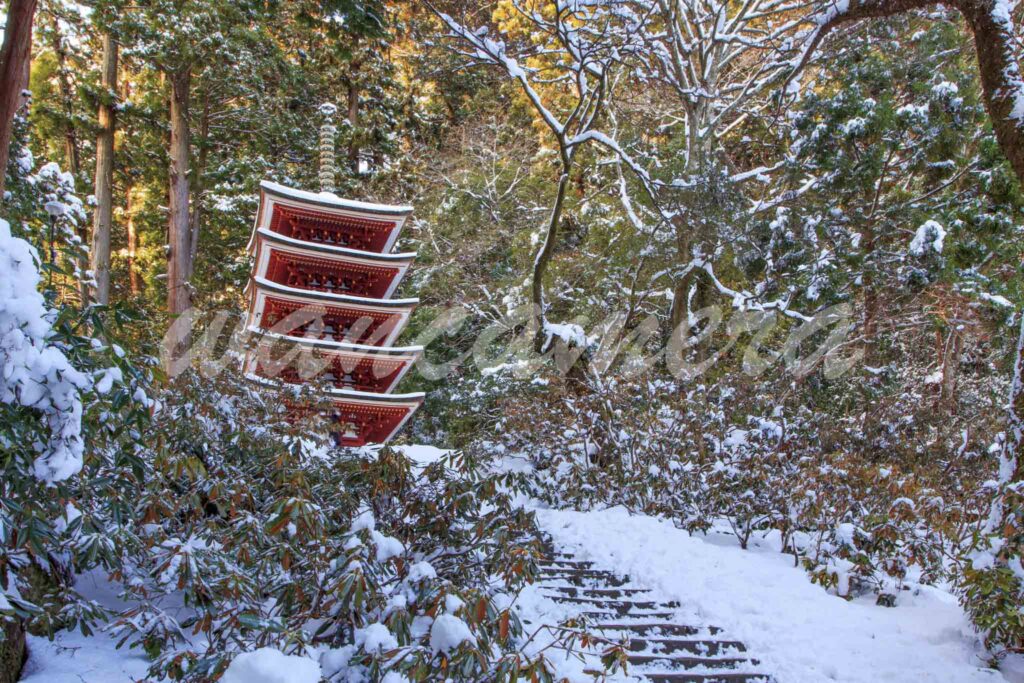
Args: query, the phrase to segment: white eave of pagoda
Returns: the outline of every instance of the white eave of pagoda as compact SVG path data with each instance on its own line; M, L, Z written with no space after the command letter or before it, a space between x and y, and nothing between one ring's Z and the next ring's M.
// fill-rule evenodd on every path
M260 202L252 234L247 248L250 252L254 249L257 233L261 229L269 230L275 206L279 205L300 210L314 210L336 216L356 219L393 221L394 226L381 253L386 254L392 249L406 220L413 210L413 206L380 204L342 198L330 192L311 192L296 189L268 181L262 181L260 185Z
M363 353L380 356L409 356L417 359L424 349L423 345L403 346L405 347L390 346L386 347L337 341L330 339L321 339L296 336L269 331L255 326L251 326L246 329L251 333L262 338L270 338L284 342L297 343L308 346L322 347L326 350L335 350L340 352Z
M349 401L369 405L377 405L389 407L402 406L415 408L422 404L425 398L425 392L412 392L400 394L391 393L387 394L360 391L349 389L327 389L322 392L323 396L336 401ZM248 381L270 387L290 389L297 397L303 388L303 386L266 378L253 374L247 373L243 375Z
M259 327L257 322L262 320L263 312L268 298L290 301L309 308L328 307L366 313L384 313L398 317L398 321L392 328L385 339L379 345L386 348L392 346L407 324L412 313L419 301L419 298L395 299L377 299L295 288L275 283L258 276L253 276L243 292L250 300L246 325L250 327Z
M328 392L329 398L336 403L348 403L369 406L389 408L401 407L406 409L406 413L391 430L381 443L389 442L405 425L422 404L425 398L425 393L419 392L400 394L379 394L343 389L336 389Z
M271 343L292 344L315 350L322 353L339 356L348 359L354 364L365 359L395 361L402 362L402 368L384 391L389 394L401 381L419 358L423 351L423 346L393 347L380 347L362 344L356 344L325 339L308 338L270 332L254 327L249 327L248 330L259 337L258 344ZM247 373L254 374L258 350L251 350L246 354L245 367Z
M256 257L254 272L257 277L265 278L272 254L277 251L310 259L329 260L339 263L360 265L372 268L393 268L398 271L390 283L382 298L388 298L393 294L415 259L416 253L381 254L332 245L321 244L295 239L264 228L258 228L254 236L254 240L250 243L251 251Z

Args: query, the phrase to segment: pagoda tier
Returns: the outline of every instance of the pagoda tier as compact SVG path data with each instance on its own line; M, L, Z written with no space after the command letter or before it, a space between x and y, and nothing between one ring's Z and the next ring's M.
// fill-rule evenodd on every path
M423 403L425 395L421 392L402 394L385 394L346 390L332 390L325 396L332 406L331 413L328 417L339 426L333 435L340 446L357 447L372 443L384 443L390 440L404 425L412 415ZM284 404L289 407L289 420L298 421L309 415L313 408L307 405L294 404L286 398ZM269 386L283 386L278 383L269 381L261 377L248 375L253 382Z
M265 333L260 339L256 347L246 355L245 370L248 374L293 384L301 384L312 381L326 382L335 388L368 392L387 393L393 390L419 357L423 347L386 348L308 339Z
M386 299L392 295L414 259L415 254L378 254L339 247L307 243L280 235L260 228L256 233L254 246L255 256L254 275L275 283L298 289L304 289L373 298Z
M366 298L332 293L297 289L274 283L260 277L254 277L248 286L249 306L247 326L285 335L383 347L391 346L405 326L418 300L414 299L391 300Z
M260 206L250 244L250 250L254 247L258 231L263 229L300 241L327 246L337 246L383 254L390 252L407 217L412 211L411 207L367 203L343 199L329 193L313 193L296 190L265 181L261 185Z
M330 399L334 406L334 417L340 428L334 435L340 445L352 447L362 446L368 443L385 443L393 437L423 402L425 396L421 393L405 394L372 394L354 391L336 391L331 394Z

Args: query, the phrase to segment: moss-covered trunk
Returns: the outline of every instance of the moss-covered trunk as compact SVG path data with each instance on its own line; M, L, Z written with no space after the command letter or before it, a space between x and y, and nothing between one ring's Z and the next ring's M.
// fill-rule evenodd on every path
M0 683L14 683L19 679L22 667L27 655L25 631L22 622L18 620L11 620L0 623L0 628L3 632L3 639L0 643Z

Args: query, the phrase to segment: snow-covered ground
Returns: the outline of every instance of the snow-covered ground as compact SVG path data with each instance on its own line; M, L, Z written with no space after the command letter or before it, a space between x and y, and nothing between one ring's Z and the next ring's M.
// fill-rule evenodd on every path
M65 632L58 633L53 642L45 638L30 636L28 641L29 657L26 663L21 680L25 683L128 683L145 679L150 664L143 653L124 649L118 650L114 639L103 633L98 633L86 638L77 632Z
M1024 676L1000 673L983 666L971 627L953 595L924 585L899 594L896 608L876 607L872 598L844 601L810 582L805 572L768 542L741 551L732 537L724 534L691 535L667 521L614 508L589 512L537 509L538 521L560 550L594 562L599 568L630 576L632 584L655 591L652 600L680 602L678 624L722 627L728 638L743 641L761 664L760 669L775 675L780 683L812 683L836 681L848 683L995 683L1024 681ZM30 639L30 657L22 680L32 683L127 683L145 678L148 662L136 652L116 649L114 640L101 633L89 638L65 631L52 642L40 637ZM529 636L537 631L526 649L534 653L543 649L561 675L572 681L591 681L595 660L581 662L549 648L552 638L542 626L557 624L575 613L574 609L547 599L541 587L531 585L515 600ZM118 608L115 592L96 576L81 579L78 588L101 603ZM438 460L447 452L429 447L407 447L402 450L422 467Z
M538 510L538 520L559 549L593 561L601 568L628 575L634 583L656 591L658 599L680 601L682 615L688 613L694 625L712 625L724 628L728 636L745 642L751 654L782 683L815 683L833 681L849 683L941 683L1003 682L1001 673L982 666L968 621L952 594L924 586L900 594L896 608L878 607L872 599L846 601L811 583L803 569L793 567L792 557L767 546L743 551L725 536L692 536L663 520L615 509L587 512Z

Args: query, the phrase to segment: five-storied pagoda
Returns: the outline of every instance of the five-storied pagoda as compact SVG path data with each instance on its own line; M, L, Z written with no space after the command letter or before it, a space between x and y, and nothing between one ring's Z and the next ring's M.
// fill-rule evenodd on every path
M246 291L249 303L247 327L260 337L245 359L245 372L251 377L294 385L317 380L326 383L338 425L334 435L342 446L354 446L386 442L394 436L423 402L423 393L391 394L422 351L421 347L393 347L419 300L391 298L416 255L412 253L390 253L413 207L368 203L340 198L333 192L334 168L333 155L334 127L329 123L321 129L321 193L293 189L266 181L261 184L259 208L248 248L254 259L253 274ZM334 109L328 106L321 110L330 117ZM304 361L278 361L283 356Z

